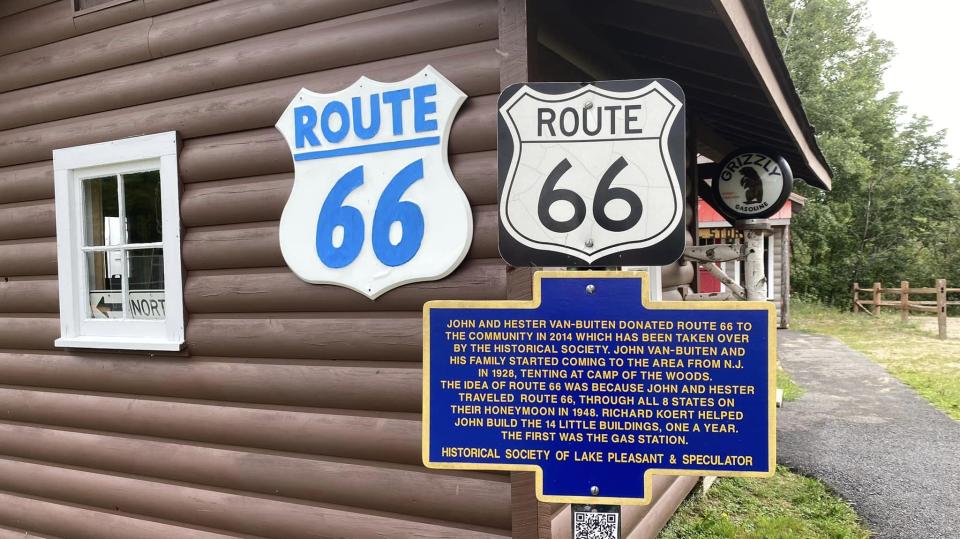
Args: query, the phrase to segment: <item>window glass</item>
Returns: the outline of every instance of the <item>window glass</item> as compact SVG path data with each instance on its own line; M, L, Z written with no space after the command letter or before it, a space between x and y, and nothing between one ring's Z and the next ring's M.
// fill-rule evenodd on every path
M165 318L165 299L163 265L163 248L129 250L127 254L128 268L129 304L129 317L135 319L161 320Z
M86 312L88 318L123 318L122 283L122 251L116 250L102 251L87 252L85 257L88 282L89 299Z
M123 190L127 237L126 242L130 244L153 243L162 241L162 219L160 189L160 171L150 171L123 175Z
M164 320L166 316L162 248L135 248L147 244L158 244L162 242L162 218L160 172L153 170L83 180L85 244L83 248L86 265L88 285L87 318Z
M163 263L163 248L158 248L129 250L128 254L129 284L129 290L162 290L164 286Z
M85 213L84 228L85 246L116 246L122 243L122 238L118 198L117 176L106 177L83 180L83 194Z

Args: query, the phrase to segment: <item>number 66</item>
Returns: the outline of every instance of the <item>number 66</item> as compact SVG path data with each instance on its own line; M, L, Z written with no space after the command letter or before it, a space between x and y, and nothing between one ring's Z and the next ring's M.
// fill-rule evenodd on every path
M384 190L375 209L371 235L375 255L383 264L393 267L401 265L413 258L420 248L424 233L424 218L419 206L409 201L401 201L400 198L412 184L423 178L423 160L417 160L403 168L393 177ZM334 185L321 208L316 227L316 251L321 261L330 268L342 268L352 263L360 253L364 240L364 221L362 213L357 208L344 205L345 198L364 182L364 172L362 164L344 174ZM390 241L390 228L394 222L399 222L402 228L401 240L395 245ZM338 226L343 229L343 239L339 246L333 245L333 233Z
M612 181L627 166L627 162L621 155L604 173L597 187L592 206L595 221L603 228L613 232L623 232L635 226L642 216L643 208L641 200L635 192L621 187L611 188ZM585 201L575 192L568 189L557 189L556 186L560 179L572 166L567 159L563 159L549 174L540 194L538 202L538 215L542 223L550 230L557 233L565 233L573 231L584 222L586 211ZM548 211L551 205L559 201L566 201L574 207L574 216L564 221L559 221L553 218ZM606 214L605 207L609 202L617 199L625 201L629 206L630 210L627 216L619 220L610 219Z

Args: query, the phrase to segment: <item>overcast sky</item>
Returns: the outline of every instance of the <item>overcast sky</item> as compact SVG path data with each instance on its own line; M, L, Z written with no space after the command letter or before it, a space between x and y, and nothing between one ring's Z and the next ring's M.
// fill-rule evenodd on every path
M947 145L955 164L960 163L960 100L956 88L957 78L956 44L960 31L956 23L960 20L960 2L953 0L868 0L871 17L868 23L880 37L892 41L898 51L884 78L887 91L901 91L901 103L907 107L910 113L928 115L935 129L948 129Z

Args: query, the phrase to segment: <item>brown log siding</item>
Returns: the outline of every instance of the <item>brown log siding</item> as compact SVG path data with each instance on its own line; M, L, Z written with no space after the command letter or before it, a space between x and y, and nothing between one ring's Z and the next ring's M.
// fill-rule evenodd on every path
M420 310L427 299L492 299L508 297L507 272L497 253L495 106L501 80L497 3L492 0L328 0L141 0L74 18L70 0L57 0L0 16L0 117L0 384L0 537L120 537L501 537L509 535L511 486L506 474L430 471L420 464L421 335ZM430 62L469 95L450 134L451 167L474 208L474 240L466 262L446 279L397 288L372 302L342 287L307 285L285 268L277 240L278 219L291 188L293 168L288 149L272 125L301 86L320 92L340 90L362 75L383 80L403 79ZM168 355L55 350L52 342L59 334L52 149L168 130L177 130L183 142L181 154L184 290L187 313L187 352ZM689 491L689 479L657 478L655 493L669 503L624 513L630 529L642 529L646 513L669 510L677 494ZM664 299L678 299L678 288L693 281L692 265L663 267Z
M420 308L433 298L492 299L506 297L506 272L496 248L495 103L499 85L496 1L301 0L142 0L74 18L68 0L57 0L0 18L0 135L0 384L0 538L25 531L52 537L502 537L510 534L510 483L506 474L430 471L420 464L421 352ZM293 182L289 151L272 125L301 86L320 92L339 90L363 75L384 80L406 78L430 62L469 95L451 132L451 165L474 208L475 238L468 260L446 280L403 286L372 302L344 288L307 285L286 269L277 244L277 223ZM184 288L187 313L187 353L167 355L55 350L53 340L59 335L57 274L51 151L56 148L176 129L183 140L181 155Z

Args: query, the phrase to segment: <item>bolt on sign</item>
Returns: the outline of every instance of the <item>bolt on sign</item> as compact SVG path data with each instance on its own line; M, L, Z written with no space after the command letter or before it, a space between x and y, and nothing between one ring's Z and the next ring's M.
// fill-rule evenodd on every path
M275 124L291 149L296 173L293 189L282 214L279 231L281 251L288 267L305 282L348 287L373 299L391 289L408 283L443 278L462 262L471 243L473 227L470 205L449 168L447 148L452 121L467 96L430 65L418 73L400 82L384 83L362 77L343 91L323 95L302 88Z
M717 177L712 180L711 190L717 211L732 220L765 218L774 214L782 208L791 193L793 179L792 172L786 160L779 154L768 149L738 149L726 156L719 166Z
M685 97L678 84L666 79L636 79L589 83L531 83L511 85L501 93L499 101L498 130L500 253L507 262L516 266L579 266L666 265L680 258L684 241L685 155Z
M545 502L634 505L650 503L653 475L772 476L775 468L775 307L769 302L650 302L648 274L644 272L537 272L532 301L429 301L424 308L423 462L430 468L536 471L537 497Z

